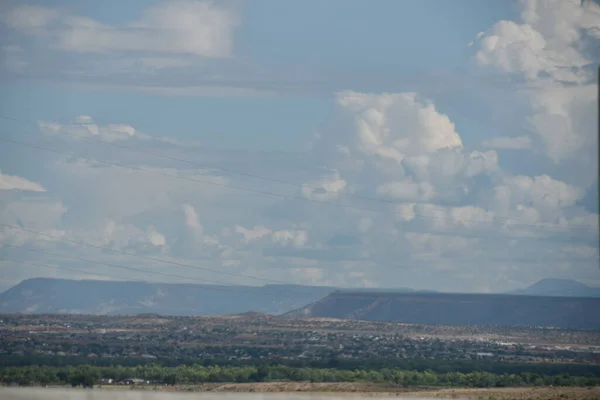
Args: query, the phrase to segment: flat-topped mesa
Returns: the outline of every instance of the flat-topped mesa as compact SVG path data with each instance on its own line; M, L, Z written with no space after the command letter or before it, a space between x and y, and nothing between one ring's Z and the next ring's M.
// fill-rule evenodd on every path
M286 314L286 316L300 318L314 317L359 319L359 320L449 325L496 325L519 326L542 326L577 329L600 329L600 298L535 296L504 294L470 294L421 292L403 293L391 293L344 291L336 291L324 298L307 306Z

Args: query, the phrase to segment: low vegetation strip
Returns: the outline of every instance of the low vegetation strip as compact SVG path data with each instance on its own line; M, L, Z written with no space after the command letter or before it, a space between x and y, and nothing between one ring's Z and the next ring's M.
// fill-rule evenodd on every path
M253 359L244 360L207 358L164 358L152 359L131 357L127 358L94 358L79 356L48 356L44 355L26 356L9 356L5 355L0 358L0 367L24 367L29 366L74 367L84 365L100 367L109 367L115 365L126 367L135 367L145 365L159 365L165 367L190 366L248 367L273 366L285 366L295 368L330 369L341 370L380 370L385 369L419 371L430 371L440 374L455 372L467 373L472 371L487 372L495 374L517 374L534 373L540 375L555 375L564 373L574 376L600 377L600 365L596 364L530 363L510 363L485 360L466 360L412 359L371 358L365 359L343 359L333 358L324 360L306 359L281 359L275 360Z
M361 382L384 383L401 387L457 387L476 388L538 386L600 386L600 378L592 376L574 376L566 374L547 375L535 373L507 374L497 374L486 372L459 372L437 373L430 371L412 371L386 368L378 370L353 370L314 368L297 368L285 366L203 366L199 365L170 367L158 365L140 365L135 367L115 366L101 367L86 365L74 367L32 366L22 367L0 367L0 382L4 384L35 385L66 385L91 387L103 382L130 384L158 384L165 385L188 384L199 384L213 382L264 382L281 381L304 382Z

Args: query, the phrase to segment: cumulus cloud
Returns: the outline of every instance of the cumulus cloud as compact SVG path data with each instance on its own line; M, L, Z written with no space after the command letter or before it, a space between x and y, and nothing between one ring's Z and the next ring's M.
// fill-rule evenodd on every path
M309 199L313 199L321 201L329 200L335 198L347 188L347 183L345 180L341 179L338 171L334 170L330 175L318 180L309 182L302 186L301 191L303 196Z
M223 8L211 1L177 0L170 2L163 2L145 9L139 19L119 26L106 25L88 17L70 14L61 9L24 5L18 6L5 13L3 20L5 24L25 34L36 36L66 51L84 53L134 52L156 54L186 54L214 58L231 56L233 49L233 33L238 21L236 15L230 10Z
M542 217L545 222L557 222L563 215L561 209L573 206L577 201L583 197L584 192L577 188L564 182L556 180L546 175L531 177L525 176L517 176L505 178L503 183L495 188L494 204L498 210L509 210L513 209L524 210L530 208L535 211L535 220Z
M547 74L558 81L580 82L587 77L582 68L594 64L593 56L585 51L581 44L581 40L596 40L600 38L600 6L593 1L563 0L540 1L524 0L521 4L521 23L503 20L498 22L487 32L479 37L479 47L475 56L478 64L494 67L506 72L521 73L529 80L543 78L542 73Z
M71 158L51 159L46 172L54 175L64 199L12 199L17 190L0 199L0 218L64 237L74 237L117 248L130 248L137 252L161 252L164 257L180 258L238 273L288 281L383 286L390 281L434 289L465 289L465 278L476 288L561 274L562 265L577 259L570 272L583 279L591 277L598 217L579 206L587 188L576 180L595 157L594 135L596 90L589 65L596 61L596 6L589 3L523 1L520 21L502 21L480 35L474 44L476 65L519 78L524 84L516 95L527 99L527 120L515 122L515 126L529 125L531 135L504 129L501 137L490 137L475 149L454 118L435 98L408 91L387 92L350 90L336 92L333 123L323 128L306 156L329 173L301 172L296 196L316 202L235 193L221 185L230 183L255 190L255 182L232 175L226 178L204 169L183 169L180 164L127 153L125 166L142 167L148 171L129 170ZM10 26L42 43L48 38L74 58L96 54L122 54L122 71L130 71L127 52L141 59L139 68L151 75L155 70L177 68L200 58L223 58L232 55L233 14L211 2L176 2L155 5L130 24L111 27L90 19L43 7L12 9ZM39 122L43 132L54 137L92 138L138 145L153 140L125 122L99 123L90 115L78 115L71 123ZM538 164L527 173L516 164L509 172L503 164L511 154L495 150L510 149L525 151L544 147L549 162L578 164L578 168L546 169ZM259 159L265 175L281 174L284 161L265 158L264 153L245 159L231 153L218 156L242 169ZM539 254L557 254L539 266L519 261ZM181 145L165 149L182 158L192 158ZM99 147L91 149L103 159L120 157ZM260 190L284 193L281 185L264 184ZM197 88L177 87L175 93L196 92ZM207 28L216 34L227 32L218 39L208 39ZM316 203L323 201L344 205L338 208ZM183 12L182 26L170 29ZM91 63L99 74L106 64ZM70 141L63 146L76 148L81 143ZM577 231L573 225L584 225L590 229ZM197 158L212 156L198 150ZM198 179L207 183L191 182L182 178ZM17 236L4 230L4 238Z
M104 246L109 246L118 250L137 249L139 250L145 247L152 246L158 247L166 245L166 237L150 224L145 230L139 228L132 224L120 224L113 220L108 220L104 226L102 240Z
M402 160L406 154L417 153L430 153L441 149L456 148L462 148L462 142L453 124L447 116L439 113L431 103L427 104L418 100L416 93L382 94L376 94L352 92L342 92L337 94L337 105L351 113L357 134L355 140L357 150L366 155L376 155L384 159L391 159L398 162Z
M201 223L197 209L193 206L189 204L183 204L182 209L184 216L185 225L187 229L187 234L180 240L178 249L187 256L200 255L204 257L213 257L215 262L224 259L226 263L232 261L227 259L231 256L232 249L227 246L223 245L217 236L209 234Z
M187 204L183 204L182 208L185 218L185 223L188 228L192 231L197 234L203 234L203 228L200 223L199 218L196 211L193 206Z
M235 232L242 235L245 243L248 243L263 238L263 237L271 235L272 230L268 228L263 225L258 225L251 229L247 229L241 226L237 225L235 227Z
M39 129L44 133L52 135L64 135L65 138L78 140L77 139L92 137L109 142L120 141L130 139L134 137L141 139L149 139L150 137L137 131L135 128L128 124L115 124L99 125L94 122L91 116L84 115L80 115L75 118L74 124L61 124L56 122L42 121L38 123Z
M352 192L365 197L379 196L385 199L412 202L426 202L435 201L458 202L463 201L465 197L477 195L470 187L481 177L493 177L499 173L498 156L494 150L482 151L475 150L465 151L461 137L450 118L438 111L432 101L418 96L414 93L373 93L343 92L337 94L336 101L338 108L340 125L318 138L313 146L317 148L324 160L335 165L339 174L339 179L346 181Z
M41 192L45 192L46 190L41 184L34 182L28 180L22 177L4 174L0 170L0 190L15 190L26 191Z
M596 147L597 139L592 123L597 99L597 88L595 84L587 84L575 86L566 86L555 82L530 92L529 97L531 102L532 112L529 122L545 146L549 157L556 163L575 158L579 161L587 161L591 167L591 160L596 154L595 150L590 156L589 152Z
M273 233L272 238L273 242L278 244L282 246L291 246L297 248L301 248L305 246L308 240L308 233L304 230L281 230Z
M557 163L576 158L583 168L592 168L594 155L589 154L589 150L597 146L593 117L597 99L596 76L596 66L600 60L600 5L593 1L564 0L537 1L533 0L522 0L521 5L521 21L500 21L487 31L478 35L475 57L477 65L505 73L521 75L530 86L524 93L531 105L530 124L545 147L550 158Z
M237 273L294 282L348 285L382 285L395 279L405 279L416 287L431 287L431 273L443 274L449 281L459 274L479 274L491 279L505 273L490 260L507 256L501 250L505 242L491 246L490 241L518 239L511 248L516 252L523 241L550 235L518 221L561 223L567 233L571 223L584 223L591 215L576 210L583 193L578 187L547 175L511 175L500 169L496 151L465 150L462 145L453 147L410 144L396 147L402 159L384 157L378 152L364 151L360 125L354 124L361 112L340 105L346 128L323 132L322 139L330 141L327 147L319 146L323 159L318 161L331 172L307 180L298 194L310 199L333 199L356 209L257 196L232 196L229 190L220 186L199 185L176 178L197 177L201 180L248 185L248 181L235 176L226 179L204 170L185 170L175 166L155 166L158 160L150 158L129 159L125 165L142 166L149 171L127 170L90 161L59 158L47 169L60 178L61 193L69 193L64 203L54 202L34 213L25 206L0 202L1 219L66 238L71 238L140 254L158 253L163 257ZM420 135L407 134L399 120L384 136L392 148L397 139L421 140ZM33 243L36 238L4 230L1 237L8 243ZM385 112L391 121L406 110L404 101L389 106ZM92 116L80 115L74 119L74 126L94 124ZM372 198L383 196L399 204L377 204L361 196ZM435 106L429 101L422 100L411 115ZM42 225L33 225L43 214L56 216ZM360 159L363 168L347 162L348 158ZM200 277L204 273L187 270L180 272ZM463 143L459 133L454 129L455 143ZM377 95L369 94L372 102L378 103ZM380 212L362 211L362 205ZM76 142L66 142L64 146L78 146ZM238 283L251 283L246 279L239 278ZM504 218L511 218L517 222L509 223ZM273 206L281 210L272 214ZM348 150L340 154L340 146ZM349 193L360 196L342 196Z

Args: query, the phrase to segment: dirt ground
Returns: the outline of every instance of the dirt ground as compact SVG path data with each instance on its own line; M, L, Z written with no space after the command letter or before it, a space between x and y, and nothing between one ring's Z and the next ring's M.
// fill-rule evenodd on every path
M577 387L572 388L564 387L543 387L541 388L501 388L479 389L445 389L433 391L424 391L410 394L411 397L428 397L451 398L459 398L501 400L545 400L564 399L585 400L596 400L600 399L600 387L587 388ZM405 396L410 395L406 392Z
M317 394L326 394L338 396L347 395L357 395L361 397L372 396L398 396L414 398L446 398L469 399L508 400L547 400L562 399L585 400L600 400L600 387L561 387L485 388L477 389L473 388L423 389L405 389L370 383L319 383L297 382L272 382L268 383L210 383L202 385L153 388L148 387L147 389L192 392L274 393L292 393L305 392Z

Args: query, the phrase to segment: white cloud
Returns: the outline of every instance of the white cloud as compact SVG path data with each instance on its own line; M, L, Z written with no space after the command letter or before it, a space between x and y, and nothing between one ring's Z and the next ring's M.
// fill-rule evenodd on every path
M549 157L557 163L570 158L590 159L589 151L593 149L593 155L597 155L595 150L597 139L593 125L593 117L597 99L597 86L593 84L574 86L567 86L557 83L552 83L540 88L530 93L532 112L530 123L546 147Z
M386 282L405 282L411 286L434 288L435 283L456 290L469 290L459 276L471 276L473 288L508 277L519 282L518 268L539 278L559 272L558 263L548 262L542 267L526 267L518 259L522 254L565 245L564 235L551 244L536 241L556 232L528 225L524 222L559 224L565 233L571 224L583 224L596 216L577 207L585 191L578 186L549 175L513 175L501 169L497 152L463 148L461 137L449 117L438 112L430 101L420 100L413 94L371 94L351 92L346 103L338 103L343 128L324 131L313 162L332 171L324 176L313 170L303 172L297 182L309 182L296 193L304 198L330 200L359 208L353 209L242 193L221 187L181 181L178 177L251 188L249 180L233 175L227 179L202 169L182 169L180 165L151 157L123 153L126 165L143 167L151 172L122 169L91 161L77 162L68 157L45 166L47 174L54 174L70 212L46 225L66 237L83 238L89 242L140 252L160 252L162 257L248 275L308 283L386 286ZM45 126L48 132L72 129L84 136L101 136L109 128L120 124L97 124L90 115L79 115L72 124ZM235 161L238 170L260 158L267 177L280 171L284 162L265 158L263 153L247 158L225 153L217 155L220 162ZM188 154L183 146L171 146L164 152L185 159L211 157L199 147ZM98 146L92 149L102 159L115 159L119 154ZM405 204L389 204L365 199L384 195ZM132 136L123 128L118 139L141 135L132 127ZM585 267L574 267L574 274L587 277ZM560 263L568 262L575 252L565 251ZM67 141L63 146L77 148L82 143ZM145 145L149 143L132 140L128 145ZM277 184L263 190L282 190ZM202 272L180 271L202 277ZM0 198L0 211L8 203ZM432 280L432 273L440 274L439 280ZM241 278L235 282L249 283L248 279ZM505 218L516 220L507 224Z
M468 205L470 206L453 207L449 210L450 218L454 223L470 228L475 228L482 229L482 223L484 227L489 228L494 221L495 213L490 211L485 210L479 207Z
M583 196L584 192L578 188L561 181L556 180L546 175L532 177L525 176L506 177L502 184L495 187L492 208L501 216L508 216L514 219L509 224L516 226L520 225L520 221L527 223L543 222L553 224L558 223L563 226L568 226L568 220L564 210L574 206ZM575 220L570 220L570 224L579 225Z
M546 1L524 0L520 2L522 10L520 23L511 21L500 21L487 32L479 34L475 60L479 66L492 68L505 73L520 74L530 85L523 93L531 104L530 124L544 144L549 157L556 163L574 159L581 170L593 168L595 158L597 142L594 117L597 100L597 91L595 74L600 55L597 51L600 44L600 5L593 1L563 0L550 0Z
M547 175L543 175L532 178L527 176L516 176L504 179L504 187L508 187L513 197L512 201L516 204L532 203L535 207L550 206L554 209L568 207L574 205L583 195L582 191L564 182L559 181L552 178Z
M415 212L415 203L407 203L403 204L400 204L396 206L395 215L396 213L396 218L401 221L410 221L414 219L416 215Z
M138 20L119 26L112 26L101 23L89 17L69 14L63 10L23 5L12 9L2 18L7 25L26 34L37 36L66 51L84 53L132 52L164 54L187 54L198 56L218 58L231 56L233 51L233 32L239 21L233 11L223 8L211 1L177 0L158 4L144 10Z
M522 10L521 18L523 23L519 24L512 21L499 21L485 34L480 36L479 48L475 56L478 63L485 66L492 66L506 72L523 73L526 78L532 80L541 78L541 72L546 73L558 81L582 82L586 75L580 68L593 64L593 60L581 50L580 43L586 37L597 40L600 26L600 7L592 1L562 0L552 0L544 1L526 0L521 2Z
M43 133L50 134L63 134L66 139L74 139L94 137L108 142L126 140L135 137L141 139L150 139L150 137L135 130L135 128L127 124L114 124L100 125L96 124L90 116L85 115L81 115L76 117L74 124L62 124L55 122L50 122L40 121L38 124L39 128Z
M186 226L195 233L199 234L203 234L203 228L200 223L198 215L194 207L188 204L184 204L182 207L184 213Z
M247 229L241 226L237 225L235 227L235 232L242 235L244 239L245 244L262 238L268 236L272 233L272 230L262 225L255 226L253 229Z
M27 179L17 176L3 174L0 169L0 190L13 190L26 191L41 192L45 192L46 190L41 184L27 180Z
M157 231L155 227L153 226L149 226L146 233L147 233L150 243L155 246L164 246L166 243L166 239L164 235Z
M382 94L373 94L353 92L342 92L337 94L337 104L351 115L356 130L355 147L365 155L376 155L384 159L391 159L398 162L402 160L406 154L423 153L431 153L441 149L462 148L462 142L453 124L446 115L439 113L432 104L427 104L418 100L416 93Z
M209 235L200 221L200 218L195 207L189 204L184 204L182 208L184 215L184 219L188 232L181 242L182 246L180 249L185 255L200 255L204 257L214 257L216 262L219 259L224 259L224 262L231 263L230 257L232 249L226 246L222 245L218 237Z
M326 201L338 197L339 193L344 192L347 186L347 182L340 178L340 173L335 169L330 175L322 179L306 183L306 184L301 187L302 194L305 198L318 200L321 201Z
M308 233L304 230L281 230L279 231L273 232L272 237L273 242L278 244L282 246L291 246L297 248L301 248L305 246L308 240Z
M532 146L532 142L530 136L520 136L518 137L496 137L482 142L482 146L486 148L497 149L511 149L515 150L522 149L530 149Z
M131 224L120 224L113 220L106 221L101 240L103 246L107 246L119 250L125 250L133 248L140 249L149 246L160 247L166 245L166 237L161 233L152 225L148 226L145 230L139 228Z

